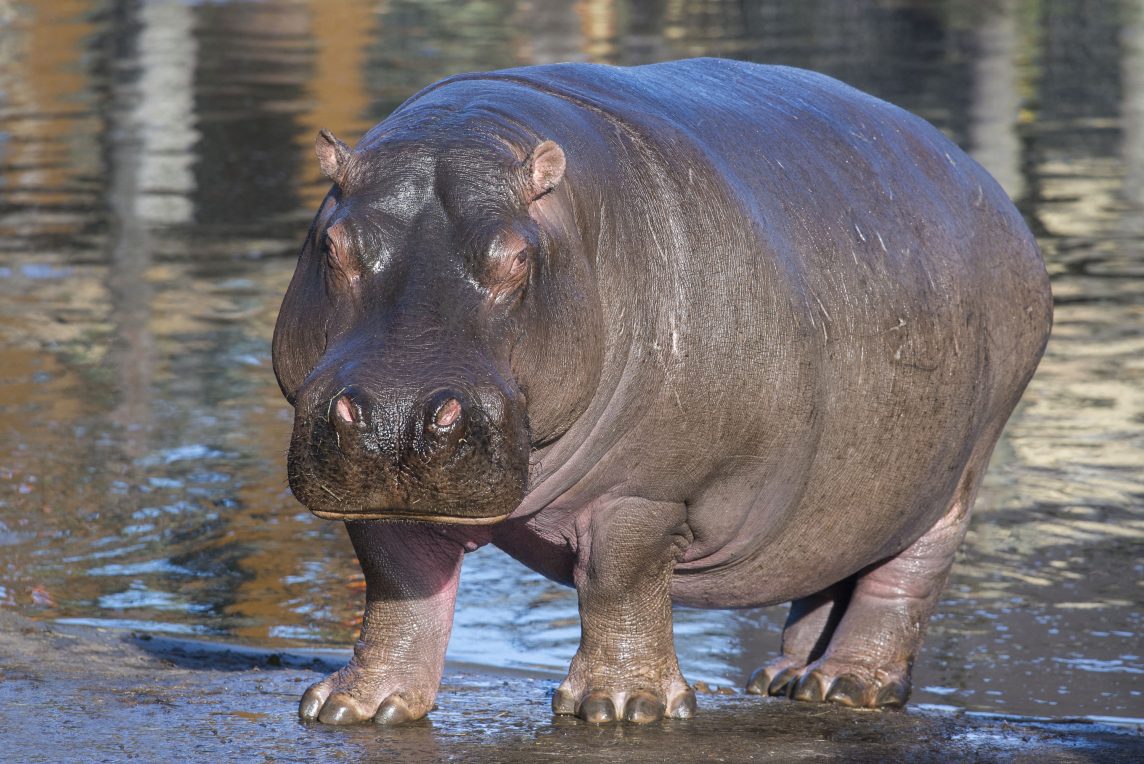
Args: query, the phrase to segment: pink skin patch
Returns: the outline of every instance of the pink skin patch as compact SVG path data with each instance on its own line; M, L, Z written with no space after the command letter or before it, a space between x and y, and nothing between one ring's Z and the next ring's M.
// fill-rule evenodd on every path
M434 422L437 427L442 429L447 428L457 421L461 413L461 404L455 399L448 399L437 411Z
M338 417L343 421L351 424L355 422L355 414L354 409L347 395L343 396L338 399L336 406L336 412Z

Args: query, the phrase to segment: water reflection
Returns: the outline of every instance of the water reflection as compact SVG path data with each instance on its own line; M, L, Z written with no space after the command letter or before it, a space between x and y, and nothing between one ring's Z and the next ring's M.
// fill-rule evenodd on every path
M1058 301L1056 329L1047 357L999 448L969 535L917 669L918 702L1034 714L1141 717L1141 540L1144 534L1144 14L1141 0L1102 3L806 0L760 3L705 0L433 1L212 3L40 0L0 6L0 346L0 604L43 617L261 641L350 643L361 596L360 574L339 526L313 519L287 493L283 460L291 419L270 373L268 344L275 313L312 210L325 190L312 157L312 137L319 126L355 138L420 86L456 71L570 59L630 64L703 53L814 67L899 103L934 121L993 171L1026 212L1050 264ZM454 659L561 672L579 635L574 594L527 573L495 550L481 550L466 562L451 655ZM678 611L676 640L689 678L734 687L777 647L783 609L736 612Z

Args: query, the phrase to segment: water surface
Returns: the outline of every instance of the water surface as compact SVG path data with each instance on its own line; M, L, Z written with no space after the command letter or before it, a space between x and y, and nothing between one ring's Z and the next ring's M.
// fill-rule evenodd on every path
M909 108L937 124L991 170L1019 203L1046 254L1056 293L1056 325L1047 355L997 450L975 517L915 671L915 703L1022 714L1144 718L1144 647L1140 641L1144 534L1144 3L1013 0L926 2L519 1L171 2L46 0L0 4L0 605L41 618L220 637L260 644L350 644L359 612L362 580L341 526L311 517L289 494L283 466L291 416L271 373L268 338L312 211L325 190L312 155L313 134L322 125L351 141L419 87L456 71L565 60L634 64L695 55L720 55L816 68ZM466 561L450 657L491 666L564 671L579 639L574 595L489 548ZM784 607L733 612L677 610L676 640L686 676L716 687L741 687L748 673L777 651Z

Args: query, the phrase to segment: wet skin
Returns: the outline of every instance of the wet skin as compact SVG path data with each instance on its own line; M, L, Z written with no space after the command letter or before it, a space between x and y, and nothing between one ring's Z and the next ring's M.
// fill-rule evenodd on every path
M1051 321L1050 286L1032 237L1012 204L987 173L923 120L828 78L794 69L706 59L634 68L564 65L455 76L419 92L351 149L325 132L317 140L318 161L334 185L315 219L279 316L274 343L275 372L296 413L288 466L293 493L320 517L344 519L368 582L363 630L350 665L307 690L299 714L328 723L399 722L429 713L439 684L463 553L491 542L539 572L578 589L582 640L552 708L597 723L691 716L696 699L680 672L672 641L671 604L738 608L792 601L781 656L751 676L748 691L865 707L900 706L908 700L911 665L958 546L992 448L1043 352Z

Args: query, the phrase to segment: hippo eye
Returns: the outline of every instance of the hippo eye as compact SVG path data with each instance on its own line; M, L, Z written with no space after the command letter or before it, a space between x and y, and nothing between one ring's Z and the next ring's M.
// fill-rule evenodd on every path
M356 268L339 245L336 238L328 233L323 238L323 248L325 252L326 263L332 274L350 283L357 281L359 274Z
M509 257L502 257L493 267L492 276L494 281L490 286L490 296L495 303L503 303L519 299L522 295L528 280L529 264L529 254L526 248Z

